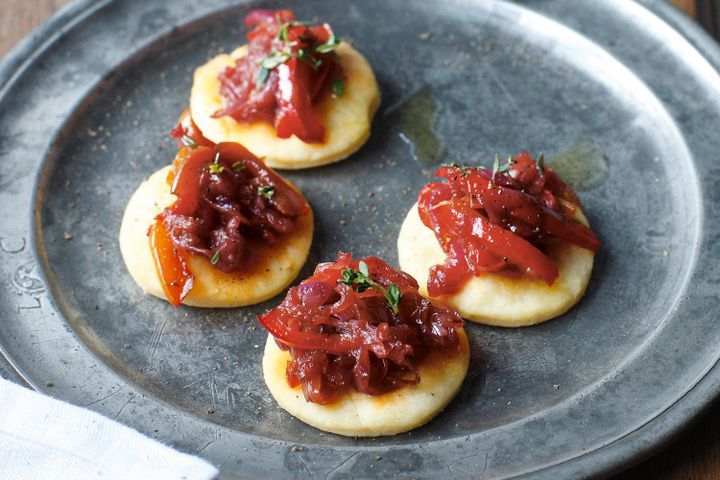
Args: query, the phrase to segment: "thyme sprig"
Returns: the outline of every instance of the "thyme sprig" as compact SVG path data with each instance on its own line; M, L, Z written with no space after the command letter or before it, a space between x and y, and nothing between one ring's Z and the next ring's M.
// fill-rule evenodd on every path
M311 26L312 24L308 22L299 21L283 22L277 34L277 41L283 42L282 49L272 51L264 58L260 60L256 80L256 88L261 88L266 82L271 71L294 57L309 64L312 68L317 69L321 67L323 62L322 59L315 57L315 53L322 55L327 54L333 55L335 50L342 40L331 32L327 41L314 47L312 51L300 47L296 52L292 48L297 46L297 42L291 41L288 29L297 26ZM333 84L333 93L337 96L342 95L342 88L338 94L336 88ZM303 42L307 42L307 38L302 37L298 38Z
M391 309L396 315L399 311L399 305L402 295L399 288L396 284L392 283L386 288L382 285L376 282L370 278L368 266L364 261L359 261L357 271L351 267L348 267L341 272L343 278L336 281L349 286L355 285L358 292L363 292L370 288L374 288L382 293Z
M464 177L467 177L470 173L470 167L467 167L462 164L457 164L459 163L452 161L454 162L447 163L443 163L442 162L441 167L448 168L456 168L460 171L460 175Z
M181 139L181 143L186 147L190 149L194 149L198 147L197 143L193 138L188 135L182 135Z

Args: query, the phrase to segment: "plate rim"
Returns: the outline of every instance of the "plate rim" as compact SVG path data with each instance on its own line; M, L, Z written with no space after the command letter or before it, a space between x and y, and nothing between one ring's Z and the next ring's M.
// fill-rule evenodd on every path
M521 474L520 477L549 474L578 475L591 473L606 476L620 472L651 456L669 444L699 421L713 406L720 396L720 359L710 366L693 386L656 416L625 435L589 452ZM34 59L52 46L55 39L61 37L65 30L117 0L72 0L16 44L0 61L0 98L14 84L33 63ZM663 0L633 0L686 39L716 71L720 72L720 45L696 23L675 7ZM36 390L40 390L35 382L25 374L20 362L12 358L0 343L0 354L23 381ZM510 3L524 5L520 0L504 0Z

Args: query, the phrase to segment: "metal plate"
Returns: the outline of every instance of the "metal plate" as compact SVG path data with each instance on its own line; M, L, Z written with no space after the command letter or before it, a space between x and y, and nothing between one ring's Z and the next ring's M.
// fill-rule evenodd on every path
M123 2L79 1L63 11L4 60L0 76L0 268L6 281L0 292L0 349L29 384L49 394L98 411L187 452L198 454L218 465L226 476L324 478L408 476L417 477L500 477L530 475L547 478L610 473L657 448L718 393L720 240L720 170L715 157L720 148L720 53L709 39L661 2L487 1L411 2L368 0L361 3L308 0L293 5L300 18L323 18L367 56L377 74L384 99L369 142L356 155L336 165L286 175L304 191L316 213L316 238L303 277L318 261L332 259L340 249L397 261L395 241L402 219L439 158L424 161L418 140L434 133L444 159L489 164L495 153L542 152L562 168L572 158L593 178L580 184L580 194L591 222L604 243L586 296L567 315L540 326L515 331L469 325L473 354L470 373L458 398L430 424L409 433L388 438L350 439L322 433L283 413L270 397L261 377L260 361L265 335L254 317L279 301L237 310L172 309L166 302L141 295L125 270L116 243L125 202L142 179L172 160L175 146L167 134L186 105L194 66L243 42L242 17L251 7L277 8L278 2L128 0ZM408 115L425 121L433 132L406 123Z

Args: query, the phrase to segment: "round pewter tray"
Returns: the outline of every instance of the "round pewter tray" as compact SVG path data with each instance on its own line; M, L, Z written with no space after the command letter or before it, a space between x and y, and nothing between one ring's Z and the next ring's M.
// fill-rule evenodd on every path
M542 478L611 474L665 442L718 394L720 249L720 170L715 157L720 148L720 51L708 37L662 2L544 0L539 2L471 1L291 1L299 17L325 19L369 59L377 75L384 99L368 143L345 162L285 175L304 191L316 214L316 238L302 278L320 261L332 260L340 250L397 261L395 242L401 221L434 167L444 160L488 165L496 153L540 152L576 185L592 225L603 241L586 296L566 315L540 326L514 330L468 325L473 354L470 373L460 394L442 414L421 429L389 438L353 439L322 433L290 417L275 404L263 383L260 362L265 336L254 317L279 301L234 310L172 309L166 302L142 295L123 267L117 243L120 220L128 198L142 179L171 161L175 144L167 135L187 103L193 68L243 42L242 18L251 7L279 8L280 2L126 0L75 2L23 42L0 66L0 266L5 283L0 290L0 349L26 382L38 390L100 412L185 451L206 457L228 477L348 478L401 476L443 478L535 476Z

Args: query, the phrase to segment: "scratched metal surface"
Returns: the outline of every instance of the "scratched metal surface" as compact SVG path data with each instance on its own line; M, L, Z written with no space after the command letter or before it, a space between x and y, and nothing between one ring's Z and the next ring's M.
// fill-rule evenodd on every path
M429 92L438 106L435 133L448 160L487 163L492 156L527 149L557 160L576 144L587 145L605 161L607 174L580 193L590 219L603 241L588 293L571 313L541 326L516 331L469 325L473 354L470 373L456 401L426 427L390 438L351 439L320 433L278 409L261 380L260 357L265 337L254 317L279 301L233 310L177 309L140 293L123 267L117 243L120 218L129 196L141 180L171 160L174 147L167 134L187 102L193 67L242 41L241 19L250 6L277 7L275 2L129 0L122 2L77 2L36 33L5 60L0 71L0 264L4 282L0 292L0 349L27 383L46 393L98 411L187 452L202 455L221 467L225 476L317 478L409 476L420 477L535 476L553 478L572 475L607 474L658 447L717 394L719 249L720 169L713 160L720 146L720 79L717 74L718 50L705 36L661 2L547 0L540 2L346 2L296 1L298 16L327 19L372 62L384 99L369 143L347 161L331 166L286 175L304 191L316 213L316 238L303 277L317 261L332 259L339 248L396 262L395 240L401 221L432 166L419 161L389 109L403 105L417 91ZM2 377L20 378L2 369Z

